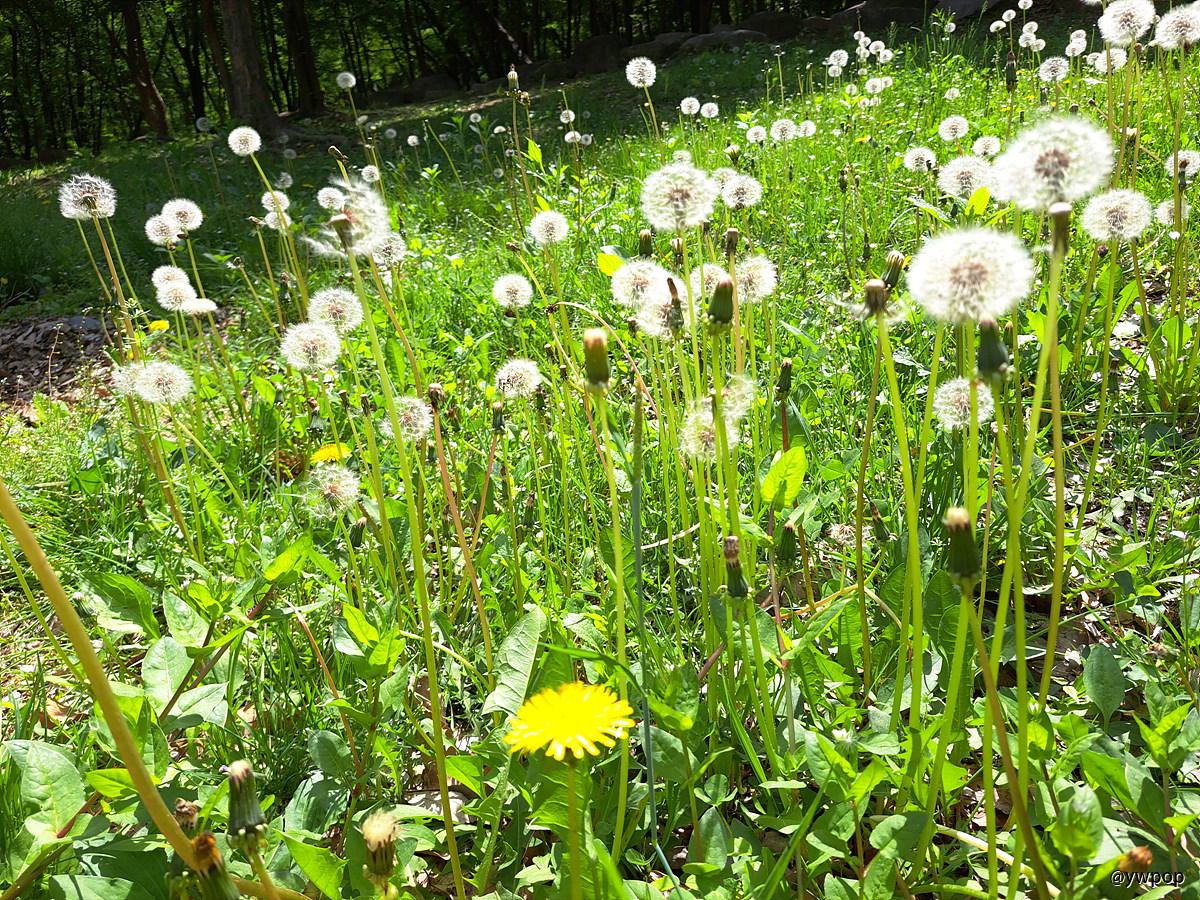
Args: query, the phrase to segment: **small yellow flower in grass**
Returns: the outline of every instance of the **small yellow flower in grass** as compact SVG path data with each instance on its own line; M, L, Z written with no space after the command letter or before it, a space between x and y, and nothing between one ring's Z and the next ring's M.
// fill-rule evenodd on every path
M149 325L149 331L164 331L169 329L170 323L164 320L154 320Z
M569 749L578 760L586 753L599 756L599 746L612 747L634 724L631 707L605 687L572 682L542 692L524 703L512 721L512 729L504 740L512 746L510 752L534 752L545 748L547 755L561 761Z
M326 444L314 452L311 457L311 463L316 464L326 462L339 462L348 457L352 451L350 447L343 443L336 443L332 444Z

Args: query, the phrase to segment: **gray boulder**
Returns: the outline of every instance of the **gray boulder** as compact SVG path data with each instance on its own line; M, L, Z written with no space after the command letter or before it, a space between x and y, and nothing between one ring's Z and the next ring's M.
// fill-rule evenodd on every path
M594 74L615 68L621 63L622 40L616 35L606 34L592 37L577 44L571 61L574 68L582 74Z
M865 0L830 16L830 30L859 28L865 31L881 31L894 23L901 24L919 24L924 22L924 11L917 7L891 6L873 9Z
M655 61L662 60L671 55L666 46L656 40L637 44L622 49L621 56L627 60L639 57L645 57Z
M460 92L460 86L455 79L443 72L415 79L404 92L414 102L424 101L442 98Z
M750 15L738 25L739 29L763 32L772 41L782 41L794 38L799 32L800 24L796 17L783 11L765 10Z
M668 32L657 35L653 41L663 46L669 55L673 54L678 51L687 40L695 36L694 32Z
M719 48L739 47L751 42L766 43L770 42L763 32L741 29L697 35L685 41L680 49L687 52L702 52Z
M958 20L968 19L979 15L987 7L995 5L984 0L939 0L936 9L952 15Z
M506 89L507 87L507 77L499 77L484 82L474 83L470 86L469 91L470 95L479 96L493 94Z

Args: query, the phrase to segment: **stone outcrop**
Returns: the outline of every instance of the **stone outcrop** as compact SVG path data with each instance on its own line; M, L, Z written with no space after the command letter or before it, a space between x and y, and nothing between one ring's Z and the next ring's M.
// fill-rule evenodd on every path
M605 34L592 37L576 45L571 61L575 70L582 74L593 74L617 68L622 60L623 41L617 35Z
M752 14L737 25L738 29L762 32L769 40L775 42L792 39L799 33L800 23L798 19L789 13L772 10L766 10Z
M732 29L724 31L714 31L713 33L697 35L685 41L680 48L682 52L702 52L714 49L723 48L740 47L750 42L769 43L767 35L760 31Z

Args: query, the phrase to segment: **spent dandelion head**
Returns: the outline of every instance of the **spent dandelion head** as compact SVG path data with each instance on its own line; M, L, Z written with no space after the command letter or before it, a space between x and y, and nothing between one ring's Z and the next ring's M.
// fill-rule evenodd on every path
M260 202L265 211L286 210L290 207L290 198L280 190L271 190L263 193L260 198Z
M505 363L496 373L496 388L505 398L526 398L532 396L544 381L535 361L525 358L514 358Z
M748 175L734 173L722 186L722 198L727 207L736 210L754 206L761 200L763 191L761 183L756 179Z
M318 190L317 197L317 201L318 205L327 210L335 211L340 210L345 206L346 200L346 195L341 191L333 187L325 187Z
M201 225L204 217L201 208L194 202L185 198L175 198L164 203L160 215L181 232L191 232Z
M1162 15L1157 24L1155 31L1155 40L1161 49L1168 51L1191 48L1200 42L1200 7L1194 2L1174 7Z
M954 324L974 323L984 318L998 319L1026 296L1032 282L1034 271L1032 260L1020 241L1009 233L980 228L967 227L949 231L927 241L913 258L908 270L907 283L911 295L934 318Z
M700 111L700 103L698 99L694 97L685 97L680 103L680 110L682 114L689 116L694 116Z
M341 90L350 91L356 86L357 80L355 75L348 71L342 71L336 77L336 81L337 85Z
M962 429L967 427L971 420L971 380L965 377L956 377L942 383L935 389L932 404L933 412L944 429ZM975 391L976 417L977 423L981 426L992 420L994 409L994 401L990 390L977 382Z
M711 217L717 193L717 185L707 174L689 164L674 163L651 173L643 183L641 202L643 213L652 226L661 231L677 231L696 226Z
M388 268L397 265L407 254L407 247L403 236L396 232L392 232L383 238L374 250L373 256L378 264Z
M1044 60L1038 68L1038 76L1041 81L1048 83L1055 83L1063 81L1070 72L1070 62L1064 57L1053 56Z
M284 232L291 228L293 223L288 213L274 210L266 213L263 220L267 227L279 232Z
M689 282L693 297L698 299L711 297L721 279L729 275L723 267L714 263L702 263L692 268L689 277Z
M1169 199L1159 204L1155 210L1155 218L1158 223L1165 226L1178 229L1180 223L1176 221L1175 199ZM1186 199L1181 198L1180 205L1181 218L1182 222L1186 222L1190 214L1190 205Z
M746 138L749 143L754 144L760 144L764 142L767 136L767 130L762 126L755 125L748 129L746 133Z
M262 138L258 131L248 126L241 126L230 131L227 139L231 152L240 157L246 157L258 152L262 145Z
M787 118L780 118L773 122L770 128L770 137L777 142L788 142L795 138L798 133L798 129L794 120Z
M415 396L402 396L395 399L395 408L399 430L398 435L390 435L408 443L419 443L428 439L433 427L433 416L432 409L427 401ZM387 421L390 430L390 416Z
M198 294L195 288L186 279L168 281L157 287L156 296L156 301L162 309L173 312L183 312L185 306L198 299Z
M322 226L320 238L304 237L305 243L321 256L370 256L391 234L390 214L379 192L362 180L349 180L337 179L334 183L337 190L342 193L345 199L341 209Z
M309 473L304 490L304 498L311 513L318 516L336 516L354 508L358 501L360 492L360 478L354 471L339 462L319 462Z
M524 703L511 721L511 729L504 739L512 753L531 753L543 751L561 762L569 750L577 760L587 755L599 755L602 747L613 747L635 724L631 707L605 687L577 682L570 682L541 692Z
M966 136L970 129L969 121L964 117L959 115L953 115L943 119L938 128L939 137L946 142L957 142Z
M1085 231L1095 240L1106 242L1127 242L1138 238L1152 222L1152 210L1148 199L1138 191L1126 189L1115 189L1095 196L1088 203L1080 217L1080 222Z
M311 296L308 309L309 316L312 321L329 325L340 335L345 335L353 331L361 325L364 319L362 303L354 292L347 289L334 287L318 291Z
M735 266L735 272L739 298L743 303L754 304L769 296L775 291L778 281L777 269L771 260L761 255L756 255L738 261Z
M549 245L561 242L566 238L569 232L569 222L565 216L553 210L543 210L532 218L529 225L530 234L539 244Z
M1177 152L1168 157L1165 166L1168 175L1184 184L1191 183L1200 173L1200 151L1185 149Z
M986 160L976 156L961 156L948 161L939 171L937 181L939 189L944 193L963 201L969 200L975 191L981 188L990 186L991 166Z
M1082 118L1060 117L1047 120L1022 132L994 162L994 193L1001 200L1029 210L1044 211L1057 202L1071 203L1092 194L1106 183L1112 169L1114 149L1108 131Z
M146 220L145 227L145 234L149 241L157 246L167 246L172 244L177 240L178 230L174 225L160 215L155 215Z
M289 365L302 372L313 372L328 369L336 362L340 352L340 338L332 326L319 322L306 322L290 326L283 335L281 346L282 354Z
M1115 0L1108 4L1098 21L1098 27L1102 38L1109 44L1115 47L1126 47L1138 40L1146 33L1154 22L1156 14L1154 4L1149 0Z
M190 283L190 279L188 273L180 267L172 265L164 265L156 268L151 277L151 281L156 288L160 288L169 283L177 282Z
M797 124L796 136L800 138L808 138L814 136L817 130L816 124L811 120L804 120ZM887 79L880 79L886 85Z
M70 177L61 185L58 196L60 210L63 216L69 219L84 221L94 218L109 218L115 213L117 200L116 192L111 183L105 179L88 174L77 174Z
M648 259L638 259L623 264L613 274L610 287L613 299L618 304L625 307L635 309L652 300L669 299L669 290L667 284L670 273L660 265Z
M630 85L636 88L648 88L655 83L657 71L655 64L648 57L635 57L626 64L626 78Z
M193 389L193 382L186 370L175 364L163 361L155 361L146 364L138 370L133 385L133 392L143 400L151 404L174 405L180 403L190 395Z
M937 158L933 151L923 146L917 146L909 149L904 155L903 164L907 170L917 173L928 173L937 167Z
M177 310L184 315L195 316L200 316L209 315L216 312L218 308L216 303L209 298L196 296L183 301Z
M521 309L529 305L533 295L533 289L528 279L519 274L511 273L500 276L494 283L492 291L493 298L500 307L511 310Z
M1001 149L1001 143L999 138L995 136L987 135L977 139L972 146L972 153L976 156L987 158L993 157L999 153Z
M719 114L719 105L710 101L703 104L700 109L700 114L702 118L709 119L716 118Z
M379 182L381 178L381 174L379 168L373 165L366 165L361 170L361 177L364 182L370 184L374 184Z
M1128 58L1125 50L1119 47L1110 47L1103 51L1093 54L1088 57L1095 71L1099 74L1105 74L1120 71L1126 63Z

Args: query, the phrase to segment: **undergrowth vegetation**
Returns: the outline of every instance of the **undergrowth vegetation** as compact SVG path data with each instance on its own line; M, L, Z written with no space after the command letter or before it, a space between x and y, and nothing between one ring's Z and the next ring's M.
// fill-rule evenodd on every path
M826 57L796 46L707 57L669 87L649 60L631 61L619 96L527 95L513 73L507 98L405 131L360 115L355 136L303 156L243 125L156 163L170 188L158 197L78 171L61 178L59 228L104 297L114 357L93 418L44 405L51 439L6 432L0 489L9 620L36 619L39 652L6 669L0 764L0 897L430 896L799 898L1200 896L1197 677L1200 630L1196 426L1200 386L1195 239L1187 200L1200 166L1193 130L1200 10L1184 6L1157 21L1149 0L1116 0L1095 23L1050 46L1021 6L972 36L936 19L915 43L862 36ZM753 102L713 99L734 63L755 73ZM588 130L595 103L616 128Z

